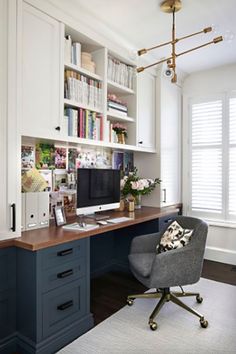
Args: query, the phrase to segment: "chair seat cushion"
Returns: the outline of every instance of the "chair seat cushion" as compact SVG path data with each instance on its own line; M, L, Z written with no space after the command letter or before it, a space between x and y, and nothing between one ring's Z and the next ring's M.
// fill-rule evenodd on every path
M168 227L162 236L159 244L156 249L157 253L160 253L175 249L177 249L185 246L190 242L191 236L194 230L186 229L182 228L178 223L177 221L173 221Z
M156 253L134 253L129 255L129 260L131 268L132 270L132 267L135 271L135 272L144 277L148 277L149 276L151 272L152 266L153 261L156 255Z

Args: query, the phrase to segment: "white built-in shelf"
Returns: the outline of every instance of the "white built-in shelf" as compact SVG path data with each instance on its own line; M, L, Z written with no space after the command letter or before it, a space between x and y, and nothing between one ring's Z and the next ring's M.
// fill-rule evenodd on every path
M102 113L102 111L98 109L94 108L91 106L87 105L74 101L68 99L64 99L64 105L69 107L73 107L86 109L94 112L101 113Z
M94 79L99 81L103 81L102 77L101 76L91 72L83 68L73 64L69 63L65 63L65 65L64 63L65 69L73 70L74 71L82 74L86 76Z
M109 112L109 109L107 112L107 116L109 120L117 120L125 122L134 123L135 121L135 119L131 117L120 114L119 113Z
M121 85L117 83L110 80L109 79L107 83L108 91L112 93L124 95L126 94L130 95L134 95L135 94L134 90L131 89L127 87Z

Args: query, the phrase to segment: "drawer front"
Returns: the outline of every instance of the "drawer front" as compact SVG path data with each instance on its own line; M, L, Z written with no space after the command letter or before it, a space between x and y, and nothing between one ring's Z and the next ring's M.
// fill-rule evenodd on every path
M82 278L65 286L49 292L43 295L43 338L47 337L70 324L81 317L86 313L86 282L85 278Z
M41 251L42 257L42 269L46 269L57 266L62 264L79 258L84 256L85 248L85 239L80 240L67 243L62 244L57 246L48 248Z
M57 287L65 285L85 275L85 259L86 258L82 257L77 259L70 262L63 263L62 265L48 269L48 270L42 272L42 280L43 292L57 288Z
M168 224L172 222L175 218L177 215L178 217L178 213L176 212L177 213L173 213L160 218L159 221L159 231L161 231L165 228L166 228Z

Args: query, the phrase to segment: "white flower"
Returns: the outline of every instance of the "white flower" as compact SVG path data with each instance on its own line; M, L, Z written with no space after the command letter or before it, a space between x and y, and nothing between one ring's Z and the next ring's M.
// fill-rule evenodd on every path
M139 188L139 182L137 181L131 181L131 188L134 190L138 190Z

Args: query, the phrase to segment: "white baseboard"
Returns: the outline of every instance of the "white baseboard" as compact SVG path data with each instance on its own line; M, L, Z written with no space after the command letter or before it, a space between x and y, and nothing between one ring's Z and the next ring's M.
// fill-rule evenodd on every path
M210 246L206 247L204 258L208 260L235 265L236 265L236 251L232 250L225 249L214 247L208 247Z

